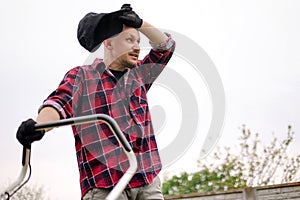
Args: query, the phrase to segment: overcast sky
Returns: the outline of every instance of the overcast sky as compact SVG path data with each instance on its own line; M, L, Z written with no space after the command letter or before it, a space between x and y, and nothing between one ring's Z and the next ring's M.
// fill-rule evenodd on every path
M35 118L37 114L37 109L50 92L56 87L66 71L75 66L82 65L90 54L79 45L76 36L77 26L80 19L88 12L109 12L119 9L123 3L130 3L139 16L157 27L177 32L186 36L202 47L214 63L222 80L226 97L226 116L221 137L219 141L220 145L233 145L240 132L239 128L244 124L254 132L260 132L264 141L268 141L272 132L281 137L285 136L288 125L292 125L296 135L292 152L299 152L300 132L299 118L300 114L300 78L300 38L299 15L300 3L296 0L259 0L245 1L241 0L161 1L94 1L90 0L41 1L33 0L27 1L14 0L3 3L0 9L0 20L1 30L0 34L1 72L0 86L1 92L1 124L0 157L2 161L0 177L0 185L8 180L16 180L21 167L21 147L15 138L16 129L22 121L30 117ZM80 199L79 181L72 135L69 127L63 127L47 134L42 141L35 144L32 151L32 159L33 173L30 182L34 184L43 185L51 199ZM183 158L170 167L170 171L189 170L186 164L195 165L199 151L202 136L199 136ZM200 113L203 118L210 118L210 111L205 109L205 105L209 105L209 96L202 95L206 103L200 103ZM209 121L205 121L198 127L208 127ZM166 141L158 141L161 146L167 146ZM161 140L169 136L160 136ZM156 99L153 93L151 99Z

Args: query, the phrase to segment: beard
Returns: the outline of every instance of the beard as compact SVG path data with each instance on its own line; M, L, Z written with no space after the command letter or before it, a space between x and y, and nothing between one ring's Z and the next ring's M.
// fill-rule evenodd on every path
M122 60L121 63L122 66L124 66L124 68L128 68L131 69L136 67L136 63L134 62L135 63L131 62L130 62L127 60Z

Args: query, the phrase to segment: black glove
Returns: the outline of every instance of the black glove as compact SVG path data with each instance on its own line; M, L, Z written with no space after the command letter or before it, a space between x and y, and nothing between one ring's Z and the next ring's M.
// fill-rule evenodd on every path
M22 123L19 127L16 136L18 140L21 144L27 148L30 148L32 143L35 141L41 140L45 133L45 131L44 130L40 131L35 131L34 126L36 123L33 119L29 119L27 120L22 122Z
M123 4L121 8L121 10L133 11L132 10L131 5L129 4Z
M140 28L142 25L143 21L134 11L130 10L131 11L124 12L119 18L124 25L135 28Z

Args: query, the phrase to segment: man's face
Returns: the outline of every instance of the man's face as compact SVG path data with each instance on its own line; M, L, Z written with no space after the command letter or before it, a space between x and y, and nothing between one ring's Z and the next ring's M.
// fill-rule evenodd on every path
M136 66L138 59L138 58L140 51L140 47L139 45L140 41L140 37L139 33L136 29L127 27L117 36L111 39L111 52L113 56L116 59L112 62L116 65L123 66L121 67L128 68L132 68Z

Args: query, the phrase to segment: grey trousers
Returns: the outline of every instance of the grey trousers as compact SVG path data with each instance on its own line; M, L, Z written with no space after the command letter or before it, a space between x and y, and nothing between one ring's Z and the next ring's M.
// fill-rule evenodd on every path
M128 189L124 190L121 194L118 200L162 200L164 199L161 191L161 182L159 178L160 177L156 177L151 184L136 188ZM84 197L83 196L83 200L104 200L108 195L111 190L107 189L103 189L95 188L93 189L88 191Z

